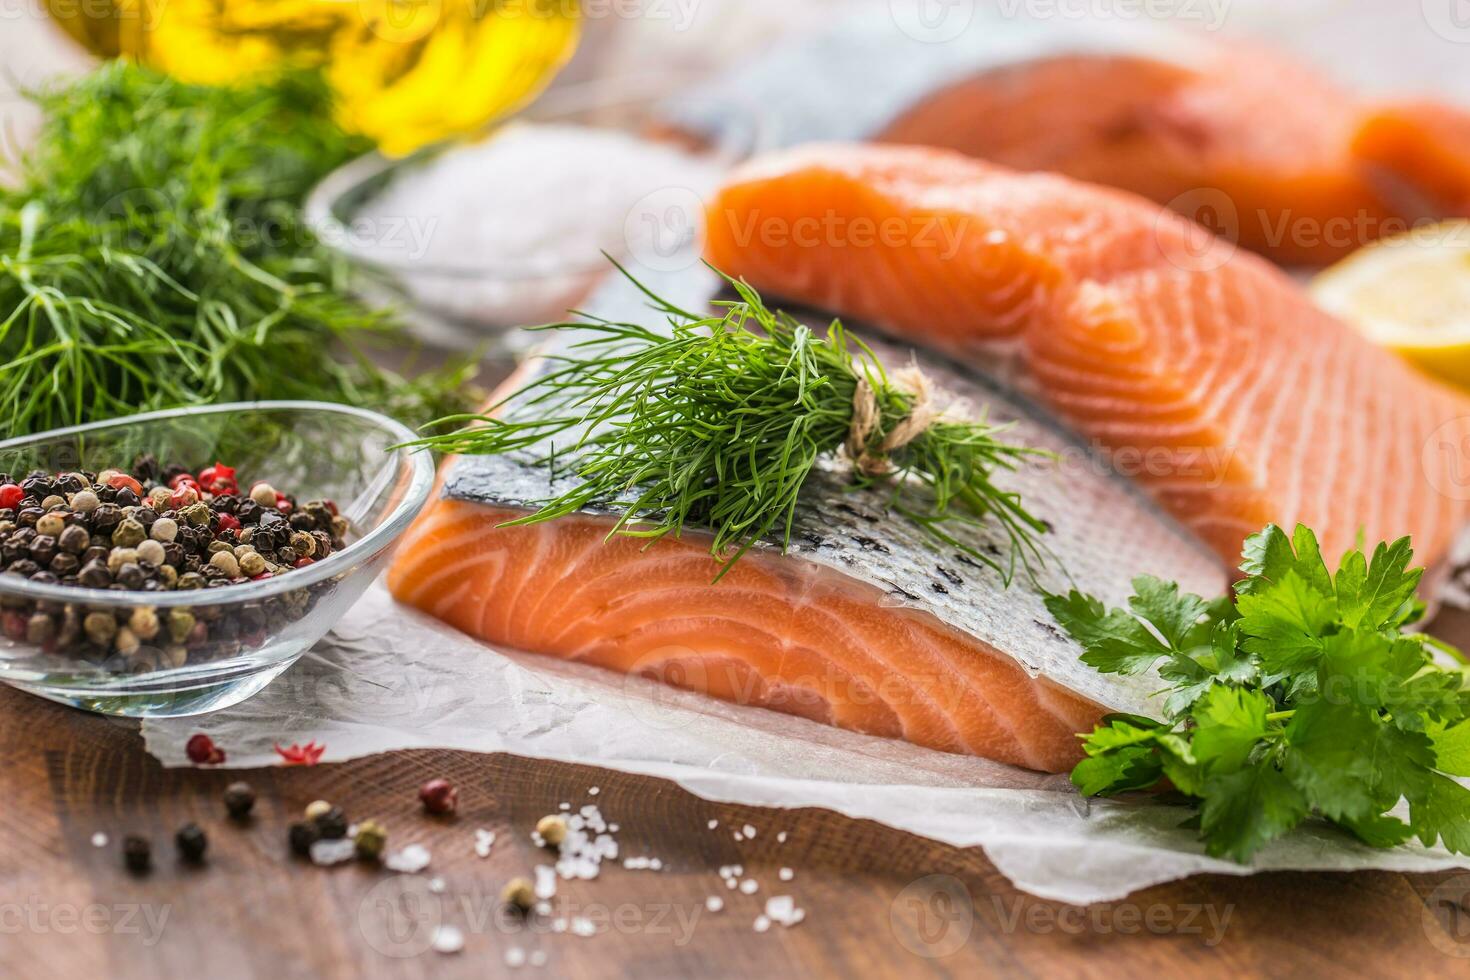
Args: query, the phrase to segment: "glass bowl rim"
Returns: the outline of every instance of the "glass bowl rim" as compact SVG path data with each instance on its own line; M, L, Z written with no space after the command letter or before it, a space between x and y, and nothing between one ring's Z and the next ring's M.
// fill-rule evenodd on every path
M311 586L349 569L358 559L372 556L393 542L409 525L429 499L436 475L431 452L400 446L417 438L414 432L389 416L345 404L306 400L228 402L160 410L50 430L0 441L0 452L83 433L97 432L133 424L195 416L254 411L312 411L349 415L369 422L389 433L400 447L386 458L400 457L410 468L410 482L401 500L381 522L364 536L309 567L262 582L246 582L210 589L153 592L97 589L68 585L39 583L0 573L0 594L100 606L146 606L160 607L224 605L236 602L261 600Z

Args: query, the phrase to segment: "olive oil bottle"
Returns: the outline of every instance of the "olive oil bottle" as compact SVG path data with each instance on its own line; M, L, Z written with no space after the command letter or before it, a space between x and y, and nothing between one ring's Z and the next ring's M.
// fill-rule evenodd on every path
M342 125L374 138L385 152L398 156L445 137L472 133L536 96L575 50L580 28L578 0L112 0L106 4L47 0L54 17L70 34L101 56L123 55L187 81L225 85L282 66L320 68L338 96Z

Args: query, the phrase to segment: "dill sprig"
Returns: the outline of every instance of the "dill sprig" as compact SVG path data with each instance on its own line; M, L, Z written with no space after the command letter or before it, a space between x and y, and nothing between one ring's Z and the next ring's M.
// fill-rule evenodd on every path
M548 353L543 373L483 413L439 420L460 427L416 442L444 453L490 455L534 451L541 465L574 471L580 482L512 525L550 521L590 507L612 507L622 512L610 533L655 539L695 525L713 532L711 551L726 572L756 541L775 534L788 547L799 494L822 458L836 455L849 440L859 384L868 384L878 414L860 455L872 462L884 440L915 411L916 395L890 377L874 353L835 320L824 338L783 312L774 311L743 281L728 280L740 298L715 304L724 313L704 317L677 308L640 286L670 327L666 331L599 318L534 328L585 333L562 352ZM999 440L1004 425L940 414L910 441L883 454L879 465L853 468L854 486L891 485L893 509L952 546L960 547L1010 580L1018 563L1041 557L1036 539L1047 527L1025 509L1018 495L991 482L996 470L1012 470L1040 452ZM1005 531L1012 547L1002 558L962 543L943 529L948 521L993 521Z
M304 223L299 204L314 183L337 165L370 147L332 122L330 93L319 78L297 74L236 89L188 85L136 66L112 62L75 82L33 94L45 117L37 142L21 162L14 188L0 191L0 436L12 436L153 409L240 399L315 398L383 409L418 422L467 407L463 365L409 381L375 366L364 353L369 346L405 343L398 325L347 295L347 264L316 240Z

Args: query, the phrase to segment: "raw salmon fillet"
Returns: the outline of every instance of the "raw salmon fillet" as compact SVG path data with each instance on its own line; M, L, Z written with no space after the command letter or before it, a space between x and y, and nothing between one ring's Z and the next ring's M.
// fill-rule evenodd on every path
M1164 686L1158 677L1103 675L1080 663L1081 649L1050 620L1036 582L1019 573L1007 588L995 571L888 511L883 488L853 489L841 464L817 471L803 488L788 552L769 542L758 544L717 584L707 536L696 532L653 542L608 535L613 517L591 512L528 526L501 526L567 486L568 476L551 477L544 466L510 457L467 457L445 461L441 494L407 535L387 578L393 596L488 642L665 681L743 705L773 709L870 735L900 738L934 749L982 756L1043 771L1063 771L1080 758L1078 738L1108 710L1158 713L1152 694ZM1218 596L1227 584L1223 565L1134 491L1091 460L1059 430L932 359L922 365L936 385L1015 424L1008 437L1062 457L996 477L1053 526L1046 543L1065 560L1037 570L1045 587L1057 592L1073 584L1118 605L1127 597L1130 577L1148 570L1179 579L1187 590ZM1000 555L1004 534L989 523L954 525L948 530L973 549ZM873 342L885 364L904 363L910 353Z
M1364 118L1353 137L1354 155L1385 179L1398 181L1404 193L1418 195L1417 207L1423 214L1445 217L1470 216L1470 111L1433 103L1413 103L1377 108Z
M1236 44L1200 45L1191 48L1196 57L1187 65L1148 57L1081 54L1042 58L986 71L936 92L891 123L878 137L882 141L949 148L1017 169L1050 171L1134 192L1179 210L1240 244L1285 264L1326 264L1375 238L1383 222L1400 214L1382 195L1350 149L1362 113L1357 99L1309 69L1267 52Z
M771 293L867 321L907 341L929 344L1005 374L1020 390L1050 407L1146 487L1160 503L1228 560L1238 554L1243 538L1268 522L1309 524L1331 554L1340 554L1362 530L1369 543L1410 533L1419 558L1429 563L1444 553L1466 513L1465 452L1470 399L1415 372L1314 306L1298 287L1276 268L1139 197L1049 174L1022 174L946 151L898 146L816 144L755 161L731 177L707 214L707 254L714 265Z

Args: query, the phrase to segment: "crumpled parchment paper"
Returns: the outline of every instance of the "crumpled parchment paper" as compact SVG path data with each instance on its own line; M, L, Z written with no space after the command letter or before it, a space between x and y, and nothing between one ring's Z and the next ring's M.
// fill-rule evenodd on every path
M649 681L539 656L496 650L393 601L380 580L328 638L263 693L237 706L203 717L148 721L142 726L148 750L169 766L186 766L185 741L200 730L228 749L230 767L256 767L280 762L272 744L315 741L326 745L325 763L407 748L447 748L560 760L665 778L706 799L774 807L823 807L958 846L978 846L1017 887L1043 897L1079 904L1118 899L1142 887L1202 872L1246 874L1265 869L1429 871L1470 866L1470 859L1413 844L1385 852L1368 848L1324 825L1309 827L1264 849L1250 868L1207 857L1190 830L1178 829L1189 810L1144 800L1102 801L1081 798L1063 775L1043 775L989 761L941 753L893 740L864 736L767 710L737 706Z

